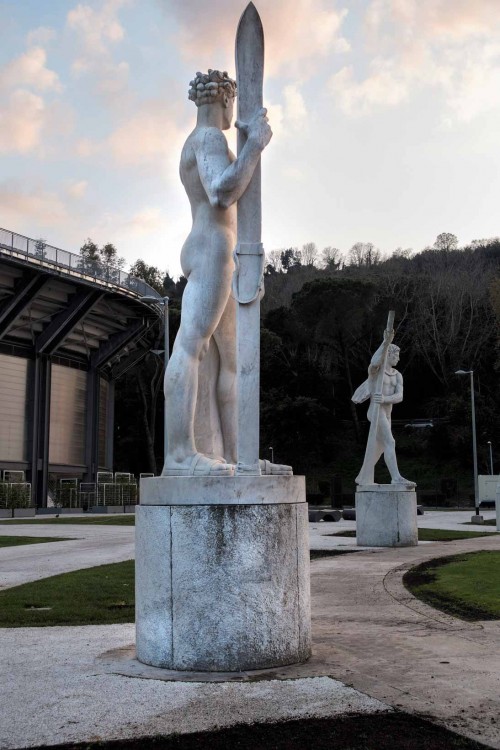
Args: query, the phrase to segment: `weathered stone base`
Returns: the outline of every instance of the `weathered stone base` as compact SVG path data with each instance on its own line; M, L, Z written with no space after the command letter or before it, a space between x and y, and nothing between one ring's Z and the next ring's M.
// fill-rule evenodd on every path
M304 477L241 477L219 478L158 477L141 481L141 503L136 512L136 657L143 663L172 670L229 672L269 668L306 661L311 653L308 520Z
M405 485L375 484L358 487L356 494L356 541L359 546L390 547L418 546L417 508L415 489Z

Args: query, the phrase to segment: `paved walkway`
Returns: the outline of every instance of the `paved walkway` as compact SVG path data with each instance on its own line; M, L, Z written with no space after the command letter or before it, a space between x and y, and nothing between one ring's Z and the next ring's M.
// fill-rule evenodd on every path
M47 537L61 537L69 540L49 543L0 548L0 590L61 573L134 558L134 540L135 528L131 526L120 526L69 524L9 524L0 524L0 536Z
M311 572L314 655L307 664L269 673L266 681L212 683L166 682L149 675L147 679L126 677L134 635L133 625L11 629L0 629L0 670L2 685L2 710L0 714L0 748L18 748L36 745L201 730L238 723L306 716L331 716L341 713L390 710L390 706L428 715L451 729L473 737L494 748L500 748L500 622L468 623L443 615L414 599L400 583L405 569L427 558L481 549L500 549L500 535L456 542L420 544L417 548L377 549L312 561ZM25 555L23 576L28 580L43 577L31 568L40 561L46 575L70 569L130 558L134 527L0 525L0 534L79 537L74 541L14 548L0 550L0 573L5 586L16 577L11 567ZM353 547L353 539L326 536L340 529L341 524L312 524L311 546L318 548L341 544ZM448 512L418 518L433 528L471 519L470 512L455 519ZM79 554L79 565L74 564L72 554ZM353 523L345 522L343 528L353 528Z

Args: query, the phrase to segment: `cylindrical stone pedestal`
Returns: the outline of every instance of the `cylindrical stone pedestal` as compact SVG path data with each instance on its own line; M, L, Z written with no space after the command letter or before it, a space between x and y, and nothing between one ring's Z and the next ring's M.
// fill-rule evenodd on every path
M291 476L233 477L158 477L141 480L141 504L136 511L136 650L139 661L153 666L182 671L240 671L274 667L306 661L311 652L308 520L304 477Z
M358 486L355 499L356 509L356 540L358 546L384 547L418 546L417 504L415 488L402 484L398 485L386 484L374 484L370 485Z

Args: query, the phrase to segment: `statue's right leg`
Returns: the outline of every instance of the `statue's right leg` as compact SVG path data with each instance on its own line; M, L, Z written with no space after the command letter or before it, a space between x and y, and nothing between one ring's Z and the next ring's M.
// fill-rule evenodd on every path
M183 296L181 323L165 378L165 405L167 413L168 451L163 471L163 475L195 475L199 474L228 475L233 472L233 468L225 462L204 456L197 451L194 434L194 421L198 386L199 364L208 349L209 342L220 319L227 300L226 292L224 283L211 283L202 272L191 272Z

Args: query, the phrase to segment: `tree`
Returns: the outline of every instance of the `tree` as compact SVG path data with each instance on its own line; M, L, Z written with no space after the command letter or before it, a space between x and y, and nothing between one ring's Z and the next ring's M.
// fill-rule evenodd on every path
M342 255L340 249L331 246L327 246L322 250L321 257L321 261L323 268L331 271L335 271L339 269L342 263L341 256Z
M45 252L47 245L47 241L43 238L38 238L35 242L35 256L41 259L44 259L46 254Z
M316 244L313 242L308 242L303 245L301 251L301 264L305 266L315 266L318 256L318 250Z
M119 276L120 270L125 264L124 258L119 257L116 247L112 243L108 243L100 247L89 238L81 247L79 252L83 260L80 266L85 273L89 273L115 283L119 281Z
M281 251L281 263L283 270L287 272L290 268L302 265L301 264L301 254L297 247L292 247Z
M99 249L102 265L105 271L107 281L119 282L119 270L125 266L125 259L118 256L118 252L115 246L111 243L107 243Z
M97 275L98 272L101 266L101 258L98 245L89 238L81 247L79 252L82 258L81 267L83 271L92 275Z
M281 261L282 250L273 250L266 253L266 273L270 274L274 273L278 273L283 271L282 260Z
M359 242L354 244L349 252L349 265L360 268L371 268L381 262L381 254L379 250L375 248L372 243L365 243Z
M131 275L144 281L150 286L161 294L163 294L165 284L163 280L164 272L160 271L156 266L149 265L141 259L138 259L135 263L131 265L129 271Z
M438 235L434 244L434 248L438 250L447 251L455 250L458 246L458 239L455 235L450 233L445 232Z
M346 387L344 395L348 397L350 410L357 439L360 439L359 423L355 405L350 399L355 387L352 376L352 365L364 365L367 357L366 328L367 315L373 311L375 292L375 287L370 283L348 279L339 280L330 277L315 280L306 284L293 298L292 309L306 328L308 341L326 350L330 358L330 368L340 374ZM324 367L327 361L323 358Z

